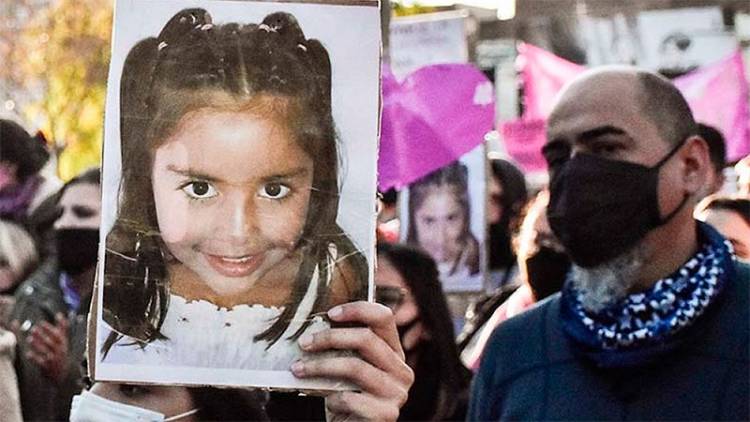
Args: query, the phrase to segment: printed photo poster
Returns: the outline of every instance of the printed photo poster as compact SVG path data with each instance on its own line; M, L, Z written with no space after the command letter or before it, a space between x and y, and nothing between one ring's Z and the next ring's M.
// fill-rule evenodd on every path
M454 162L429 174L402 191L401 210L401 241L420 247L431 255L436 261L444 292L474 292L483 290L486 257L484 241L486 237L485 218L486 175L485 146L481 145Z
M411 73L422 67L433 64L456 63L467 63L469 59L469 50L466 30L468 14L464 11L448 11L393 18L390 25L390 45L389 50L391 70L398 80L403 80Z
M89 336L94 355L93 379L140 383L234 386L311 390L336 390L352 388L339 380L297 380L288 369L295 360L314 357L299 350L298 337L329 328L326 311L337 304L372 298L373 260L375 237L376 162L379 114L380 28L378 2L361 1L351 4L229 1L117 0L105 124L103 219L95 332Z

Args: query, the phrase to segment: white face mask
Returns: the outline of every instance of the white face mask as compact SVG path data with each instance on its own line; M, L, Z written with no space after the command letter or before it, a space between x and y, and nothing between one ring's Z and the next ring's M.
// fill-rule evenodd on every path
M84 391L82 394L74 396L72 402L70 418L70 422L98 422L102 421L115 422L128 422L132 421L145 422L165 422L174 421L188 416L197 413L199 409L195 409L176 415L167 418L164 414L151 410L106 399L88 391Z

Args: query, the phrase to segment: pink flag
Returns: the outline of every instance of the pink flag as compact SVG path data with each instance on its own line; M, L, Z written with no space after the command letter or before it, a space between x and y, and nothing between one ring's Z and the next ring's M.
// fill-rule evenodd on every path
M585 67L572 63L553 54L530 44L523 43L518 46L519 54L519 61L524 92L524 118L534 119L539 118L546 118L550 112L557 94L566 83L584 71Z
M505 147L507 152L521 168L525 172L537 172L546 170L546 163L541 153L541 149L546 141L546 120L541 118L528 119L524 118L504 123L501 129Z
M699 68L688 74L675 79L674 83L686 98L697 121L711 125L719 129L726 138L727 158L730 161L738 160L750 153L750 141L748 130L750 120L748 105L748 82L745 76L741 52L739 50L732 55L714 64Z
M378 184L381 191L393 187L400 188L454 161L484 142L484 135L493 129L495 112L494 91L492 84L481 71L468 64L442 64L423 67L412 73L400 84L389 71L384 70L382 83L383 95L383 107L381 121L381 135L378 168Z
M727 143L727 159L736 160L750 153L750 136L749 132L750 114L748 107L748 83L745 77L741 53L738 51L732 55L714 64L702 67L673 81L686 98L697 120L715 126L725 135ZM531 171L537 170L544 165L540 153L536 154L536 158L532 158L531 149L537 147L544 132L543 125L538 124L537 119L547 119L558 93L564 85L586 69L582 66L576 65L540 48L527 44L522 44L519 48L522 80L524 84L524 97L525 110L522 118L502 125L506 149L513 158L519 161L524 170Z

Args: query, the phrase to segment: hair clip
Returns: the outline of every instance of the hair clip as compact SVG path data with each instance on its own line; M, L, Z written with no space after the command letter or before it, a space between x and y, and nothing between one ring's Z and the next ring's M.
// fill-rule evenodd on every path
M169 45L165 42L163 41L158 45L157 50L160 51L167 47Z
M277 27L273 26L273 27L268 25L264 23L263 23L259 25L258 28L265 31L266 32L277 32Z
M308 51L306 46L300 43L300 44L297 45L298 48L303 51L306 52Z

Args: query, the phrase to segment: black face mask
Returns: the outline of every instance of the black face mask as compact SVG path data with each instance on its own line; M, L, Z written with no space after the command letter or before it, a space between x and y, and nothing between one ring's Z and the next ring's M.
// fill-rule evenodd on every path
M62 229L57 231L57 250L60 269L72 276L78 275L94 267L97 261L99 234L98 230L94 229Z
M659 170L676 152L683 145L680 143L653 167L623 161L611 160L588 154L579 154L556 166L551 165L550 198L547 214L550 226L569 254L573 262L583 267L592 267L615 258L631 248L651 230L668 222L685 204L690 197L687 193L678 207L663 218L660 214L658 192ZM544 151L549 163L549 155Z
M566 275L571 265L570 260L565 253L546 246L541 246L536 253L525 260L527 280L534 294L535 299L539 301L555 293L561 289L564 283Z

